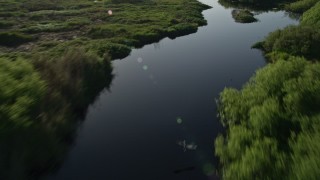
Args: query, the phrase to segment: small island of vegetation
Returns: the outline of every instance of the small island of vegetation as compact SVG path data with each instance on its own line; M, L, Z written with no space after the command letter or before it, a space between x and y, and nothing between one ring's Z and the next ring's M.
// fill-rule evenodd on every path
M235 20L236 22L243 23L250 23L255 22L258 20L253 16L255 15L248 10L241 10L243 9L239 10L237 9L232 11L232 16Z

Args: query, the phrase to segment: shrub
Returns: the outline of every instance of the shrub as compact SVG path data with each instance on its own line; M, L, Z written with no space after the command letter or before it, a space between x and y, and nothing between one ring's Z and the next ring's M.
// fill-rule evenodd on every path
M284 29L275 31L269 34L263 42L259 44L262 49L267 53L274 51L287 53L291 55L298 56L304 56L308 58L320 58L320 52L318 48L320 45L320 29L309 26L289 26ZM255 45L258 47L258 44Z
M110 55L111 59L120 59L125 57L130 54L131 50L132 49L128 46L121 44L111 43L108 41L99 40L99 41L92 43L88 46L89 49L94 52L101 57L103 57L106 53Z
M63 103L72 107L72 109L85 109L93 101L95 96L104 88L110 84L112 77L111 73L112 69L109 57L105 55L104 59L100 58L95 55L88 53L81 49L72 49L67 51L61 58L55 58L50 60L46 59L41 59L34 62L36 68L40 71L43 78L48 84L49 88L54 91L48 93L49 97L53 95L56 97L47 99L52 99L57 98L67 102ZM50 108L51 104L55 105L64 104L62 103L56 104L49 101L46 103ZM59 93L61 97L55 96L55 94Z
M314 26L319 29L320 25L320 2L318 2L315 6L310 9L303 14L301 22L302 25L307 25Z
M302 13L306 11L315 5L319 0L301 0L294 2L287 5L286 5L285 9L286 9L292 12L298 13Z
M216 138L215 152L223 166L222 175L224 179L299 179L307 177L311 179L319 177L320 155L319 131L320 127L320 111L318 107L320 107L320 63L311 63L302 58L291 57L287 60L279 60L273 64L269 64L265 68L258 70L256 74L240 91L228 88L221 93L219 103L219 113L223 122L227 127L227 135Z
M0 90L0 131L4 129L1 128L10 128L18 126L28 126L38 120L37 117L40 113L40 105L43 97L46 90L46 85L44 81L40 79L40 75L34 69L32 65L25 60L19 59L14 61L4 58L0 58L0 79L1 83Z

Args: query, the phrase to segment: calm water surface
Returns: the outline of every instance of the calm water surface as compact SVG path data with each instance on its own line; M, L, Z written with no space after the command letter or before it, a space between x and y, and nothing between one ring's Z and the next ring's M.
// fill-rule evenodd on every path
M216 0L200 0L204 3L214 7L203 12L209 26L199 28L197 33L171 40L167 38L158 43L145 46L141 49L135 49L127 58L113 62L115 77L112 83L110 91L103 92L97 100L89 109L85 120L79 130L77 139L65 162L57 173L48 179L85 180L98 179L113 180L140 179L138 180L177 179L185 180L192 179L215 179L208 175L215 163L214 154L214 138L223 131L217 116L215 100L225 87L234 87L239 88L251 77L255 70L265 65L265 61L260 51L249 49L251 45L260 40L270 32L278 28L282 28L289 24L296 24L296 20L292 20L283 12L274 12L262 13L256 17L261 21L251 24L241 24L235 23L231 16L231 9L226 9L218 4ZM178 174L176 170L186 169L186 170ZM193 145L184 147L184 143Z

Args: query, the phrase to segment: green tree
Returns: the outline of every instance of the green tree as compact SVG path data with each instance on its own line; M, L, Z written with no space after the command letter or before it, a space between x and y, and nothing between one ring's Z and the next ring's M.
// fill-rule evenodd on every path
M215 152L223 166L222 175L224 179L314 179L314 177L319 177L320 153L319 133L320 127L320 84L320 64L316 63L311 63L302 58L294 57L290 57L286 60L278 60L276 63L267 65L264 69L258 70L256 74L240 91L228 88L221 93L219 103L219 111L223 122L227 129L227 135L217 137L215 144Z
M314 26L319 28L320 26L320 2L317 3L317 4L303 14L301 22L302 25L309 25Z

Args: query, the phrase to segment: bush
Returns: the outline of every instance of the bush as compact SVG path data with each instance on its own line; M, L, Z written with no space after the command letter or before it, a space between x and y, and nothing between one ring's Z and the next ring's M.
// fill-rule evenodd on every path
M0 32L0 45L5 46L17 46L27 42L29 42L33 40L33 37L29 35L24 34L16 32Z
M294 2L287 5L286 5L285 9L290 11L293 12L298 13L302 13L306 11L315 5L319 0L301 0Z
M92 51L96 53L101 57L103 57L106 52L109 56L110 54L111 59L120 59L125 57L129 55L131 51L131 48L128 46L120 44L112 43L105 41L101 40L103 41L98 41L89 45L88 48Z
M315 6L310 9L303 14L301 22L302 25L307 25L314 26L319 29L320 27L320 2L318 2Z
M296 56L304 56L311 59L314 58L320 58L320 52L318 48L320 45L320 29L309 26L289 26L284 29L275 31L269 34L264 41L260 44L256 44L256 47L260 47L258 45L267 53L274 51L281 52Z
M219 103L219 113L223 122L227 127L227 135L216 138L215 152L223 166L222 175L224 179L310 179L317 179L314 177L319 177L320 158L320 145L319 141L320 137L319 131L320 127L320 87L320 63L311 64L302 58L291 57L287 60L278 60L276 63L267 65L264 69L258 70L256 74L240 91L228 88L221 93Z
M54 91L48 93L49 97L53 95L56 97L47 99L52 99L56 98L67 102L63 103L56 104L50 101L46 103L49 107L53 105L68 104L65 106L70 106L74 110L82 110L86 108L90 103L92 103L96 96L101 90L109 85L111 81L112 77L111 73L112 69L109 57L105 55L104 59L100 58L95 55L85 52L81 49L76 49L72 50L68 50L61 58L55 58L50 60L46 59L42 59L35 61L35 67L39 70L41 74L43 79L45 79L48 84L49 88ZM59 93L61 97L58 97L54 95Z
M4 58L0 58L0 134L0 179L35 179L55 170L63 161L68 149L74 138L79 124L79 118L85 111L90 103L92 103L102 90L110 85L113 76L111 74L112 69L110 59L107 55L103 59L79 49L74 50L70 50L60 58L44 57L43 58L33 57L33 62L36 68L40 73L36 72L32 65L26 60L17 60L13 61Z
M37 121L37 117L40 113L40 105L45 93L46 89L46 85L44 81L40 79L40 75L34 70L32 65L25 60L19 59L14 61L4 58L0 58L0 80L1 84L0 89L0 131L6 128L10 128L18 126L28 126Z

